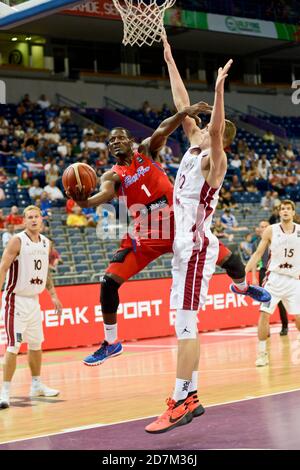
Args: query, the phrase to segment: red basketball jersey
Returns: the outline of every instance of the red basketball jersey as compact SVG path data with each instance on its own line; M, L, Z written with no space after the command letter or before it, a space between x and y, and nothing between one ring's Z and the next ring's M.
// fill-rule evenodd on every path
M157 162L142 154L134 153L130 166L120 165L113 165L112 170L119 176L121 183L118 193L119 197L126 197L126 201L127 207L130 213L134 218L148 215L158 213L161 220L165 207L166 209L165 216L170 215L170 208L173 204L173 187L161 165ZM137 204L145 205L144 212L142 212L133 207L131 207ZM145 233L139 235L147 238L153 230L149 226L148 235Z
M169 205L172 206L173 200L173 187L161 165L157 162L142 154L134 153L130 166L120 165L114 165L111 170L118 174L121 181L121 185L119 189L119 196L126 196L127 200L127 206L129 210L132 205L139 204L147 205L165 196Z

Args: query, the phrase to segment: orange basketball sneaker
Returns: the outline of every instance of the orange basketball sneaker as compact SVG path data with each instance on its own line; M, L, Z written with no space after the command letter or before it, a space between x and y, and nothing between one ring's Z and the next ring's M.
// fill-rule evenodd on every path
M184 403L186 404L189 410L193 417L197 417L200 416L205 413L205 411L204 407L200 404L197 394L197 392L195 392L187 397Z
M162 433L170 430L178 426L184 425L189 423L193 419L193 415L189 410L186 400L183 402L176 402L173 398L168 398L166 401L168 408L166 411L153 422L146 426L145 431L151 433Z

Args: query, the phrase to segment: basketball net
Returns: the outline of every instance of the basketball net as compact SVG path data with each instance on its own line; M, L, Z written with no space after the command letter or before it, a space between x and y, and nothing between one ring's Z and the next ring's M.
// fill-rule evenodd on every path
M165 33L164 24L164 14L166 9L172 7L175 3L176 0L164 0L162 4L158 5L156 0L113 0L114 5L119 12L123 22L124 28L123 45L136 45L140 47L145 44L150 46L155 42L160 42Z

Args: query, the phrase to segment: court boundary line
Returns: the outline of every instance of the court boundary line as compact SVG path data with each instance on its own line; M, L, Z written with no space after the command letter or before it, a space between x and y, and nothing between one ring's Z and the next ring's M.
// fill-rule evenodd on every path
M64 434L92 429L96 429L102 427L112 426L120 424L130 423L130 422L143 420L153 418L158 415L152 415L126 420L120 421L112 423L96 423L89 425L81 426L77 428L66 428L61 431L40 435L29 437L12 440L8 441L0 442L0 450L2 445L25 441L30 440L38 439ZM299 392L300 388L295 389L281 392L277 392L269 394L262 395L257 397L249 397L237 400L230 401L208 405L204 408L209 408L248 401L264 398L291 393Z

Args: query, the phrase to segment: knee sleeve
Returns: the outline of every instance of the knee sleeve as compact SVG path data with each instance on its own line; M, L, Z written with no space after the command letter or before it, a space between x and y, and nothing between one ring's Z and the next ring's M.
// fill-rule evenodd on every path
M28 343L28 350L36 351L40 351L42 349L41 344L42 343Z
M176 313L175 329L178 340L191 339L196 339L198 331L197 324L197 311L183 310L178 309Z
M101 283L101 293L100 298L102 310L103 313L116 313L119 305L119 297L118 290L120 285L109 276L105 275Z
M245 277L245 267L241 260L240 256L236 255L237 254L232 254L228 260L222 265L222 268L225 269L229 277L233 279L241 279Z
M9 352L17 355L19 352L21 345L21 343L16 343L15 346L8 346L7 348L7 352Z

